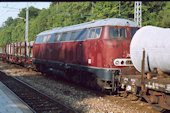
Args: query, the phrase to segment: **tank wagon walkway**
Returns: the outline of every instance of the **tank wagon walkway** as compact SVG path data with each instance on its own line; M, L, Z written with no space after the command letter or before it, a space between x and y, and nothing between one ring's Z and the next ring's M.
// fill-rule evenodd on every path
M23 103L6 87L1 81L0 84L0 113L32 113L32 111Z

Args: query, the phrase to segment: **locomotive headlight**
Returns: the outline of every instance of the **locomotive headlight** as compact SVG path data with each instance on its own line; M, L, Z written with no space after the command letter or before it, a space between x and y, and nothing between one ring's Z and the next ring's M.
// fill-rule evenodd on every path
M114 65L117 65L115 66L119 65L119 61L117 60L115 60L114 63Z

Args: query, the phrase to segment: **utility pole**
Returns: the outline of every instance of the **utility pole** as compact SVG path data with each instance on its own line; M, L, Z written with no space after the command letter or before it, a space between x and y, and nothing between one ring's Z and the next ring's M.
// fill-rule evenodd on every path
M135 1L134 8L134 20L141 28L142 26L142 2L140 1Z
M25 33L25 39L27 46L27 56L28 54L28 20L29 16L28 18L29 13L28 4L27 2L26 15L26 20Z
M93 17L93 7L94 5L92 1L92 3L92 19Z
M120 13L121 1L119 1L119 16L120 18Z
M58 1L56 5L56 9L58 12Z

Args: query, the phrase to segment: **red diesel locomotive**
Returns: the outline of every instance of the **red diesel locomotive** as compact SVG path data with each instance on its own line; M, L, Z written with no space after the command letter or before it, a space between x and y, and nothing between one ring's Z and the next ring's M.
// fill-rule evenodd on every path
M94 88L111 89L114 91L116 90L119 77L118 75L121 74L121 70L126 69L122 67L128 67L132 66L132 64L129 53L129 48L131 40L138 28L136 23L126 19L115 18L107 19L95 20L90 22L64 27L56 28L42 32L36 36L36 40L28 43L24 42L20 42L3 45L1 55L0 57L10 62L20 64L24 64L24 66L29 66L33 63L37 70L43 73L48 73L50 72L57 73L67 79L75 82L84 84L90 86ZM25 48L28 47L28 49Z
M65 79L72 80L78 83L82 83L97 88L98 86L103 89L109 89L116 90L116 82L118 78L116 76L121 72L121 68L127 66L132 66L129 53L129 48L130 42L135 32L137 31L138 27L136 23L126 19L115 18L106 19L96 20L89 22L70 26L64 27L56 28L42 32L36 36L35 42L33 46L33 62L39 71L43 73L52 72L56 72L61 74Z

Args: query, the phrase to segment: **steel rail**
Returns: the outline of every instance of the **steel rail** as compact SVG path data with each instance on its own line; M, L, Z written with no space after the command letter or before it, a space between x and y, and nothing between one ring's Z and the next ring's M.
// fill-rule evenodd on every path
M50 106L51 104L52 108L57 108L58 106L60 112L62 108L63 109L65 110L65 112L70 113L79 113L61 102L54 99L48 95L42 92L37 89L36 89L23 81L9 74L3 73L5 72L0 72L0 81L8 87L8 89L9 89L13 92L15 92L13 93L18 96L17 97L19 97L19 100L20 100L25 104L26 102L26 104L31 111L36 112L44 112L42 111L38 108L33 108L34 105L30 105L34 103L32 102L31 104L27 101L32 100L37 104L38 104L42 105L42 106L40 106L41 109L43 105L49 105ZM10 79L11 81L18 82L17 86L18 84L21 85L22 83L22 87L28 88L33 90L28 93L30 93L30 95L29 94L25 96L29 96L32 95L31 94L31 92L34 96L34 98L33 96L30 100L30 96L29 98L28 100L21 98L20 99L21 94L20 97L18 93L18 95L16 94L15 94L16 92L14 88L14 90L9 88L12 86L9 86L10 83L13 84L7 80L4 79ZM45 101L52 102L49 104L47 104ZM51 109L49 108L45 111L49 111L47 110L51 111ZM40 99L36 101L36 98ZM37 96L39 93L39 96L35 97ZM42 99L43 101L39 101ZM37 98L40 97L41 99ZM35 95L33 93L37 94ZM43 99L41 98L44 97ZM50 99L48 100L45 99ZM64 111L62 111L62 112L63 113Z

